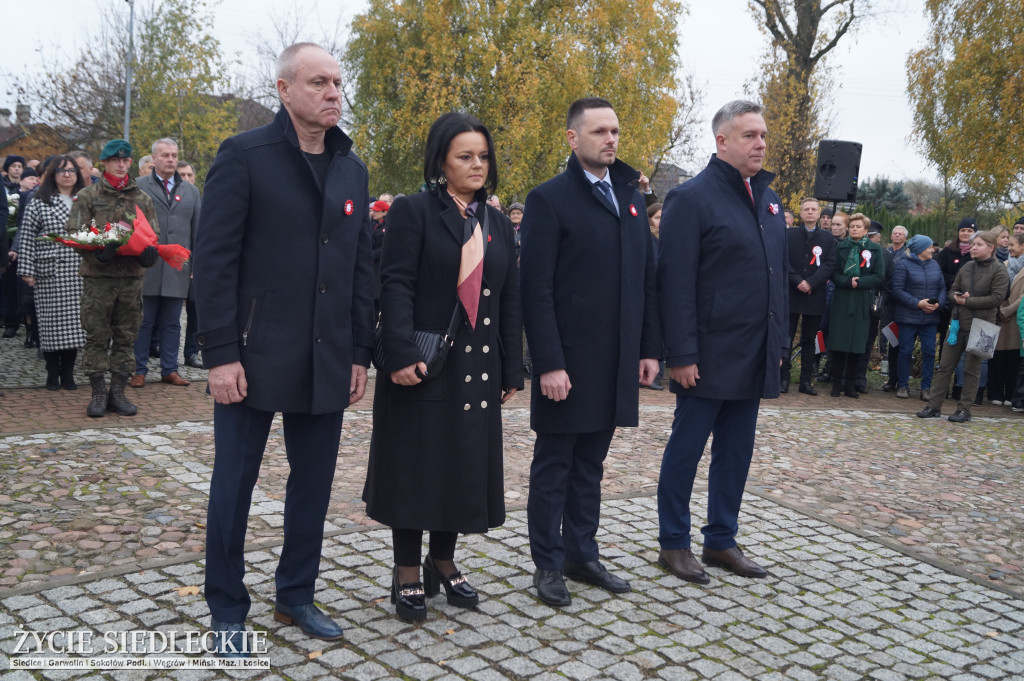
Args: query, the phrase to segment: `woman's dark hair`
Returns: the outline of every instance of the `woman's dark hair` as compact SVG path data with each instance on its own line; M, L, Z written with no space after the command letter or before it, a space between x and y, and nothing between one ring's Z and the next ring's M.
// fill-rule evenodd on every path
M489 164L485 188L492 194L498 185L497 164L492 136L487 127L477 117L461 112L450 112L441 116L432 124L427 137L424 162L424 179L428 186L438 185L438 181L443 175L442 169L452 141L457 135L467 132L478 132L484 136L487 144Z
M647 207L647 214L649 218L653 218L653 217L657 212L662 210L664 204L660 203L654 203Z
M76 182L72 189L72 196L76 195L85 185L79 168L74 159L66 155L55 156L47 160L47 170L43 181L36 193L35 198L48 203L53 196L60 193L56 183L57 170L64 167L69 162L76 171Z

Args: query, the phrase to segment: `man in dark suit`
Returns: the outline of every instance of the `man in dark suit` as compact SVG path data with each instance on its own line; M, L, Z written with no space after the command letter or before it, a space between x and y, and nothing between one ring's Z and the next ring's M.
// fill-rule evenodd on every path
M531 552L537 569L533 579L541 599L554 606L568 605L571 599L562 575L618 593L630 590L628 582L609 573L600 562L595 536L599 521L603 464L615 427L638 425L638 382L649 386L657 372L660 345L655 296L655 265L643 196L635 184L641 174L617 159L619 122L610 102L596 97L574 101L567 115L567 139L572 151L564 172L528 193L522 227L521 258L522 303L526 334L532 357L534 373L531 403L531 426L537 434L531 471L528 517Z
M709 474L708 523L704 528L703 562L747 577L765 577L766 570L744 556L735 542L740 504L752 455L759 402L779 395L781 358L789 351L786 228L780 198L768 186L775 175L762 169L767 131L759 104L738 99L723 106L711 121L717 149L704 171L667 194L661 224L661 250L658 269L658 292L666 360L672 380L669 388L677 395L673 428L664 453L658 488L660 563L680 579L705 584L710 579L691 551L690 499L695 474L709 436L714 433Z
M372 263L367 170L352 150L352 142L337 126L341 114L340 72L336 59L315 44L301 43L285 48L277 62L277 89L283 106L271 124L224 140L209 172L196 247L194 277L199 326L196 338L209 374L209 390L215 400L214 417L216 454L209 501L205 592L219 654L232 656L246 639L244 623L251 602L244 583L244 539L252 492L275 411L283 413L284 437L290 468L284 508L284 544L276 575L275 620L299 626L305 634L328 641L342 637L341 628L313 604L325 520L337 458L344 409L363 397L372 345Z
M801 368L798 392L810 395L818 394L811 382L817 362L815 350L815 338L821 326L821 317L825 310L827 285L835 263L835 239L830 232L817 226L821 206L816 198L803 198L800 211L801 225L787 230L788 253L789 309L789 339L793 338L799 324L800 328ZM784 353L781 374L780 392L785 393L789 390L791 364L791 351Z

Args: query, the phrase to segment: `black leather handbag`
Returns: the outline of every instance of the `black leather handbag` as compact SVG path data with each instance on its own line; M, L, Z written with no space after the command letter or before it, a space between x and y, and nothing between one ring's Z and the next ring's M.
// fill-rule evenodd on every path
M454 342L454 338L461 320L460 305L457 301L448 328L445 333L418 330L414 330L414 341L419 350L427 367L427 374L419 377L424 381L430 380L441 373L448 353ZM379 320L375 330L372 362L378 371L387 374L404 367L389 367L384 350L382 325Z

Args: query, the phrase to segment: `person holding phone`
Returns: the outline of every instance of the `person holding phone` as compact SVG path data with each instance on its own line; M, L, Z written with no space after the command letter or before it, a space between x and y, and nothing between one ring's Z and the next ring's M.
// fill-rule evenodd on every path
M915 339L920 342L922 356L921 399L925 401L929 399L934 370L934 363L937 331L940 317L939 312L946 303L946 291L942 270L933 257L932 238L919 233L908 239L904 256L896 260L893 276L893 295L896 303L895 318L899 331L899 355L896 374L897 378L897 397L903 399L909 398L909 376Z

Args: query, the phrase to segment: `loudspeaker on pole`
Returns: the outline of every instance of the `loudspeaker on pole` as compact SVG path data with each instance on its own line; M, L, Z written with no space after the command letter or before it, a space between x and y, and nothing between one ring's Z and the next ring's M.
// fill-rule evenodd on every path
M822 140L819 145L816 170L814 195L817 199L838 202L855 202L857 194L859 167L862 150L862 144L850 141L834 140Z

